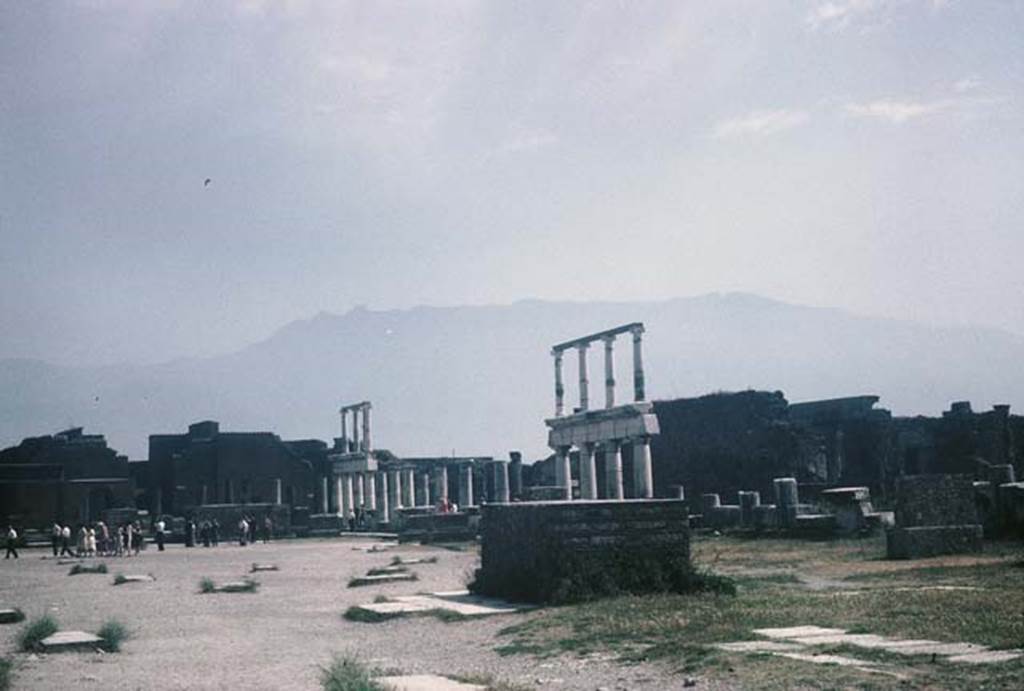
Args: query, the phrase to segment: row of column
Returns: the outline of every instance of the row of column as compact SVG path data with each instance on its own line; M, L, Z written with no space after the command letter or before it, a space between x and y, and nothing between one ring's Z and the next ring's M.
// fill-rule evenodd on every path
M643 326L636 326L631 330L633 346L633 357L634 401L645 401L645 385L643 369L642 346ZM615 407L614 348L615 335L602 336L604 347L605 409ZM582 342L575 345L578 356L579 394L579 412L589 411L589 383L587 361L587 354L590 342ZM556 349L552 351L554 357L555 375L555 417L564 415L564 387L562 369L564 349Z
M359 473L347 473L335 475L333 479L334 486L330 488L328 477L322 478L320 509L322 513L334 513L345 516L359 507L377 512L380 522L389 522L391 510L399 508L430 507L437 501L448 498L448 466L438 466L431 471L418 473L413 469L401 469ZM508 464L503 461L490 464L494 471L495 502L506 504L509 500L509 483ZM459 497L465 507L475 505L474 492L473 465L459 465Z
M341 438L348 446L345 451L356 453L371 453L370 417L371 403L365 402L355 405L342 407L339 411L341 424ZM349 413L351 413L352 421L352 438L348 437L348 421ZM362 436L360 440L360 429Z
M606 494L605 499L624 499L623 469L621 449L625 445L631 445L633 450L633 482L635 498L653 498L653 480L649 438L644 437L632 440L611 440L600 443L600 449L605 455L605 480ZM589 443L579 445L579 482L581 499L599 499L595 456L598 449L598 444ZM565 489L565 499L572 499L572 480L570 454L571 446L563 446L556 449L555 468L555 485Z

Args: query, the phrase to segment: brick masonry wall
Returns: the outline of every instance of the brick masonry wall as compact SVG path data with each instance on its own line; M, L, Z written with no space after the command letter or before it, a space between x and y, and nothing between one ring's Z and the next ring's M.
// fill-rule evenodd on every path
M622 564L689 563L689 530L686 503L678 500L628 500L624 501L587 501L492 504L482 506L482 538L481 567L477 582L486 584L490 594L512 597L521 583L555 581L566 576L562 571L567 563L609 564L609 578L631 578L630 574L622 574Z

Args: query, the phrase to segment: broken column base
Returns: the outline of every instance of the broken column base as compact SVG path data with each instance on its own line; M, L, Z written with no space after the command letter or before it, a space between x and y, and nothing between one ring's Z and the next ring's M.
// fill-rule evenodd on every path
M982 552L982 526L978 524L962 525L918 527L905 528L901 527L892 528L886 531L887 559L905 559L922 558L941 555Z

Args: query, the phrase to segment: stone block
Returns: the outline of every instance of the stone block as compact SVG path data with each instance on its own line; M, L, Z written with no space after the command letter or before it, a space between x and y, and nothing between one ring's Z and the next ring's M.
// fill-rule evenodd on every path
M753 508L753 515L754 527L758 529L769 529L777 527L778 523L776 509L775 505L771 504L762 504Z
M485 686L461 682L435 675L424 674L416 675L388 676L374 678L384 688L396 691L485 691Z
M722 505L712 509L709 513L705 513L705 523L706 527L722 528L732 528L741 526L741 507L737 505Z
M0 611L0 624L7 624L18 623L24 619L24 614L19 611L19 610L11 608L2 608Z
M902 527L898 526L886 531L887 557L891 559L915 559L948 554L973 553L982 551L982 526L978 524L963 525Z
M60 631L42 640L40 644L42 650L47 653L58 652L93 651L102 648L103 640L94 634L80 631Z
M349 581L348 587L356 587L385 584L396 582L407 582L419 580L413 573L391 573L389 574L374 575L372 576L368 575L354 578Z
M896 497L896 524L903 528L951 525L970 525L979 523L975 504L973 480L967 475L918 475L898 477Z

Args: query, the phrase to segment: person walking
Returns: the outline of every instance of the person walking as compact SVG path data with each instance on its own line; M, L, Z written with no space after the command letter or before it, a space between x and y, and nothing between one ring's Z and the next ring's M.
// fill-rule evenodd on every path
M53 556L56 557L59 555L59 549L62 533L62 527L57 523L55 523L52 528L51 533L51 540Z
M18 535L13 526L9 525L6 538L6 548L5 559L9 559L12 554L15 559L19 558L16 547Z
M220 530L220 524L218 519L214 518L212 522L212 528L211 526L212 536L212 543L214 547L219 546Z
M243 516L238 523L239 539L240 546L246 546L249 529L249 526L244 516Z
M262 533L262 537L264 544L268 543L271 539L273 526L271 517L269 515L264 518Z
M61 551L59 556L63 556L66 555L72 558L74 555L70 548L72 532L70 525L65 525L61 531Z
M165 537L164 533L166 525L162 518L161 518L155 523L156 539L158 547L158 551L165 551Z
M95 528L88 528L86 535L86 555L90 557L96 556L97 552L97 542Z

